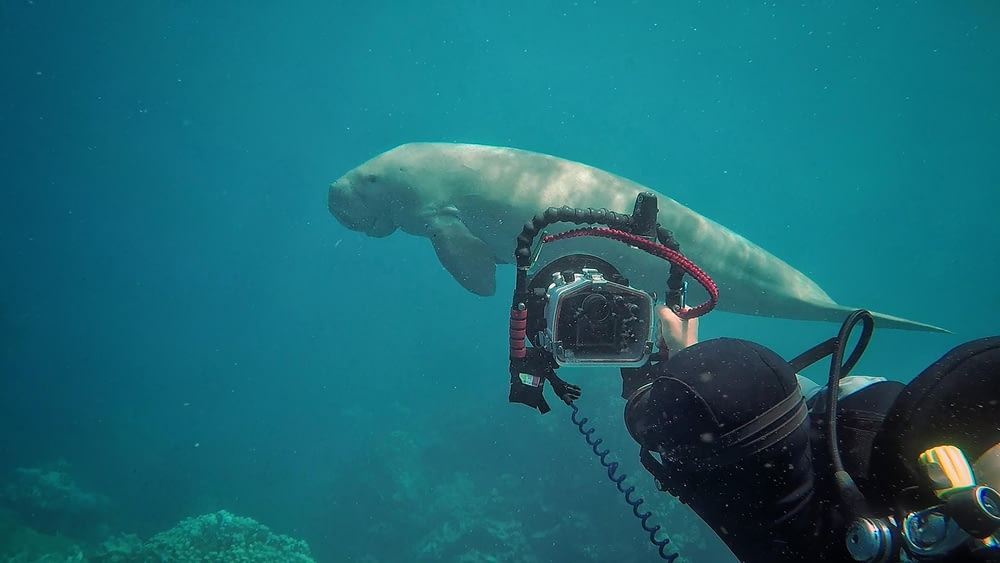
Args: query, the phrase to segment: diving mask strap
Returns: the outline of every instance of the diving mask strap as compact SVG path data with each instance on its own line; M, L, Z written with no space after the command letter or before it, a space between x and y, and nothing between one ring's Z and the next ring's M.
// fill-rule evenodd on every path
M668 492L685 504L690 499L695 488L689 483L682 483L678 476L688 477L706 474L711 471L730 465L742 459L771 447L787 437L807 420L808 409L800 389L797 385L791 394L771 408L740 427L721 436L709 446L682 446L660 452L661 460L683 460L683 464L692 468L678 471L655 459L647 448L640 449L640 461L656 480L658 488Z

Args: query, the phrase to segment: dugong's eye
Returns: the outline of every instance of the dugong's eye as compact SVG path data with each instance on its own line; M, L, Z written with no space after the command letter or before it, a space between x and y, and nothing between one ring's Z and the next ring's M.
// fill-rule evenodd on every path
M377 176L373 174L369 174L365 176L365 180L370 183L375 183L377 180Z

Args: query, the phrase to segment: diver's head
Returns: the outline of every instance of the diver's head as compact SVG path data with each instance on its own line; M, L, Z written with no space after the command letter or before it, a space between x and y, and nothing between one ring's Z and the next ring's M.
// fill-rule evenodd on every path
M627 428L635 440L651 451L669 451L678 448L695 451L714 445L717 439L749 422L787 398L798 386L794 369L774 352L756 343L738 339L720 338L695 344L679 352L667 361L658 379L635 392L626 405L625 418Z
M723 338L694 344L657 366L661 376L634 392L626 405L625 420L630 434L644 447L639 459L656 480L657 485L691 507L704 520L727 532L719 535L741 560L755 553L773 553L776 560L788 560L785 554L825 548L817 540L797 531L809 529L809 512L805 507L812 502L813 474L809 423L804 402L793 368L773 351L749 341Z

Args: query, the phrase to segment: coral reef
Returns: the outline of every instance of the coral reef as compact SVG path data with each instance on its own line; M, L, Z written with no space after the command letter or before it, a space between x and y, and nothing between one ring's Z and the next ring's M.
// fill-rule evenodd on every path
M253 519L234 515L224 510L187 519L145 541L133 534L119 534L109 538L105 521L111 504L106 496L81 489L70 474L68 463L60 461L46 466L16 469L0 491L0 501L7 509L0 509L0 560L14 562L55 562L90 561L94 563L203 562L250 563L279 561L293 563L310 563L314 561L306 542L275 533Z
M567 463L565 473L557 476L533 476L503 470L495 464L485 468L472 457L454 456L449 435L438 436L435 431L421 432L416 428L389 431L362 453L358 465L365 469L349 475L354 484L350 489L340 488L334 503L338 510L328 518L337 523L327 551L343 560L379 562L400 561L435 561L532 563L557 560L592 561L639 561L656 559L655 551L610 482L602 482L602 469L587 456L582 457L579 471ZM670 533L686 528L684 511L661 498L658 506L669 509ZM577 444L568 444L571 452Z
M90 560L93 562L108 563L137 563L144 560L143 542L136 534L118 534L103 541L92 555Z
M431 491L428 513L434 517L423 520L428 524L434 525L413 549L415 560L448 560L474 562L501 561L513 561L527 563L539 561L532 552L523 524L504 510L505 500L496 488L481 492L468 473L455 473L448 479L434 486ZM489 553L483 553L472 546L488 549Z
M101 494L85 490L79 486L69 472L69 464L63 460L51 464L32 468L17 468L0 493L0 502L14 512L26 525L43 534L60 535L81 539L93 539L106 533L105 521L111 504L108 498Z
M250 518L237 516L222 510L217 512L183 520L171 529L157 534L144 543L133 535L120 535L105 541L90 561L97 563L131 563L168 561L177 563L198 562L259 563L279 561L293 563L313 563L309 545L304 541L273 533L269 528Z
M323 519L334 523L327 536L313 547L327 558L375 563L398 561L455 561L473 563L532 563L563 560L636 562L657 560L657 552L628 506L575 428L556 418L531 419L522 426L538 435L552 433L537 439L509 439L510 431L498 432L492 418L455 408L447 413L437 413L423 426L415 416L397 416L407 421L406 429L394 428L377 435L342 474L332 476L335 495ZM669 552L680 552L679 561L718 560L719 551L697 517L671 497L657 491L634 455L616 459L629 478L625 483L646 499L641 510L654 512L650 524L664 526L656 537L670 536ZM631 446L630 437L620 423L620 398L588 412L611 444ZM536 446L543 443L552 447L540 459ZM604 394L618 397L612 380ZM463 453L456 452L456 444L468 445Z
M85 561L82 549L70 539L54 535L44 534L20 524L14 514L4 511L0 511L0 561L11 563L62 563L80 561Z

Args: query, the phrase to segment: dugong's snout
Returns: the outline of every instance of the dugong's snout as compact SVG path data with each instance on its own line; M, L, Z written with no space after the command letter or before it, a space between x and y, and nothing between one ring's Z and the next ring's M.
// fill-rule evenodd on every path
M351 230L362 232L369 236L382 238L391 235L397 228L392 219L385 209L379 207L379 201L372 199L376 196L356 190L354 185L346 175L329 185L328 196L328 209L342 225Z

